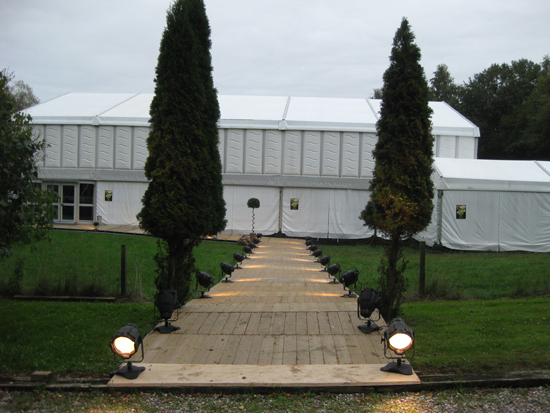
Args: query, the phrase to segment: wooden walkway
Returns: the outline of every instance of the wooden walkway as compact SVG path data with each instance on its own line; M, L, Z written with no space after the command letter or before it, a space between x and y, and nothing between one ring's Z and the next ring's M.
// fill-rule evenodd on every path
M213 298L193 300L180 309L178 321L171 323L181 329L169 334L151 333L144 339L145 359L140 365L148 368L135 380L127 380L115 375L109 384L114 387L227 387L260 386L321 388L334 385L359 387L374 385L419 384L418 376L406 376L378 371L388 360L384 357L380 331L365 335L356 327L363 322L357 318L357 301L353 298L345 298L342 284L328 284L328 276L307 249L302 239L264 238L255 251L231 277L232 283L217 283L208 294ZM235 252L241 252L241 246L235 245ZM378 325L385 325L381 319Z

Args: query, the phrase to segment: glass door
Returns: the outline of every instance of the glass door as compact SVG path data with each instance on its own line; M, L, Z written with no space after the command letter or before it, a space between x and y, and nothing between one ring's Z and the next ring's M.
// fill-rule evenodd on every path
M69 185L63 184L61 187L62 191L61 198L61 220L75 222L75 185Z
M94 212L93 214L94 206L94 184L88 183L79 183L79 221L94 221Z

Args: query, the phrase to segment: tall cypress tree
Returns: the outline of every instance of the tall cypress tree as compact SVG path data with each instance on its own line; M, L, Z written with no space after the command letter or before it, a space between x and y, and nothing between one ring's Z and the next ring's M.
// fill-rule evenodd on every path
M389 240L379 270L380 275L379 284L382 305L381 312L384 318L389 321L398 315L400 305L407 287L404 275L407 262L404 258L402 248L402 240L412 236L426 228L432 217L434 188L431 179L434 139L432 134L430 117L432 112L428 101L429 89L420 61L421 55L419 47L414 43L414 35L405 17L394 38L389 67L384 74L380 118L377 124L378 141L373 152L375 163L372 180L370 184L371 198L361 216L367 226L382 232Z
M167 23L161 42L155 79L156 87L150 110L151 131L147 141L149 153L145 167L145 176L151 180L142 200L143 206L138 216L142 228L159 239L159 252L156 258L158 265L156 284L159 289L176 289L180 303L184 302L189 292L191 276L195 271L193 250L204 236L218 233L225 228L225 203L223 199L217 125L220 114L216 91L213 86L210 50L210 29L202 0L176 0L167 12Z

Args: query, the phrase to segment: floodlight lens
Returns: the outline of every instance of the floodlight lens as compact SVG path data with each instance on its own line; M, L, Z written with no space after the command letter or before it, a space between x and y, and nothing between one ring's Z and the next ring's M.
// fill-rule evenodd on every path
M113 342L113 348L116 353L122 357L126 359L130 358L136 351L135 342L127 337L117 337Z
M412 337L407 334L403 333L397 333L389 338L389 344L390 348L398 354L402 354L411 348L413 342Z

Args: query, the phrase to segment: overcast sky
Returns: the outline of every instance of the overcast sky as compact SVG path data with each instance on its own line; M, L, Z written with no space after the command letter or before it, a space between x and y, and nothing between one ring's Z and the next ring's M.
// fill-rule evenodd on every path
M344 97L370 97L374 88L383 86L382 76L388 65L394 35L403 17L407 17L422 53L422 62L428 81L439 64L445 63L458 84L496 63L506 63L523 58L539 63L550 50L550 1L546 0L263 0L204 0L212 31L214 82L220 94ZM0 69L5 68L32 87L36 96L43 102L68 92L105 92L152 93L159 47L170 0L0 0Z

